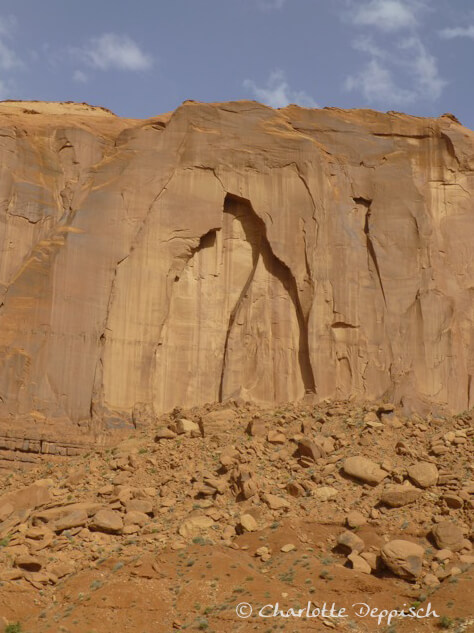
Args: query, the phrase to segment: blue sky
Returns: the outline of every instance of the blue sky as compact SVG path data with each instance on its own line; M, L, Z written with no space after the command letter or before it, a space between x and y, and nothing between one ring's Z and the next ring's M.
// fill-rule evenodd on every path
M307 106L369 107L381 110L396 110L424 116L434 116L452 111L466 126L474 128L474 3L469 0L134 0L65 2L61 0L2 0L0 7L0 98L81 101L108 107L121 116L142 118L173 110L184 100L213 101L253 98L278 108L292 102Z

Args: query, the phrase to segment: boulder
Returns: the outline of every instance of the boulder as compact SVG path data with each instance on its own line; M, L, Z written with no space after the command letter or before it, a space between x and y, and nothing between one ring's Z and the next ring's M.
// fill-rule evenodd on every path
M385 478L388 476L387 472L383 470L375 463L369 459L361 456L354 456L346 459L343 465L343 469L346 474L368 484L375 485L379 484Z
M166 427L161 427L157 429L155 436L155 441L158 441L168 439L172 439L176 438L176 433L170 429Z
M179 418L176 423L176 432L179 434L200 434L200 429L198 424L192 421L185 418Z
M348 513L346 517L346 523L349 528L357 528L362 526L367 523L367 519L360 511L355 510Z
M7 494L0 497L0 522L3 521L16 511L20 510L34 510L52 501L49 489L53 484L52 480L42 480L19 490Z
M147 515L149 514L153 514L154 507L152 501L145 499L132 499L125 502L125 508L127 513L134 511L142 513Z
M248 434L254 437L265 437L267 434L267 424L262 420L260 419L250 420L246 430Z
M432 534L436 544L439 549L448 549L453 552L457 552L463 548L464 538L464 534L460 527L454 523L446 520L435 525L432 529Z
M54 531L59 532L73 528L83 526L87 523L89 517L87 512L81 508L72 511L62 517L58 518L51 526Z
M180 525L178 529L178 533L184 538L188 539L193 538L199 536L204 532L208 531L214 525L214 521L210 517L203 515L196 515L188 518Z
M326 455L322 447L317 445L313 440L307 438L303 438L298 442L298 446L297 451L299 456L308 458L309 459L315 461Z
M135 525L142 527L150 522L150 517L146 514L139 511L131 510L125 514L123 521L124 521L124 526Z
M381 552L381 556L384 563L393 573L402 578L409 580L414 580L418 578L422 571L422 566L424 554L424 548L417 544L404 540L392 540L383 546Z
M105 509L101 509L93 517L89 525L90 529L107 533L117 533L121 531L123 527L123 521L121 515L116 511Z
M363 540L353 532L349 531L346 531L338 535L337 540L338 545L343 547L351 552L360 553L365 549L365 545Z
M257 522L253 516L247 513L240 516L240 524L244 532L253 532L258 530L258 526Z
M29 555L25 555L15 558L15 566L29 572L37 572L41 570L43 566L42 561L37 557Z
M393 485L385 488L383 491L380 499L381 503L393 508L400 507L413 503L419 499L422 493L420 490L410 485Z
M211 412L203 415L199 424L201 432L204 437L208 437L212 435L219 435L228 431L232 430L233 426L235 426L235 421L237 417L236 411L229 409L224 409Z
M288 440L287 439L284 433L280 431L274 430L270 430L268 433L267 437L267 441L270 443L275 444L284 444Z
M363 558L355 552L348 555L348 559L352 564L353 569L356 571L367 574L371 574L372 570L371 565Z
M267 493L262 494L262 499L267 505L271 510L276 510L287 509L290 507L290 503L285 499L275 495Z
M327 501L336 498L340 492L336 488L329 486L321 486L316 488L313 492L313 496L317 498L320 501Z
M428 462L420 462L413 465L408 468L408 474L411 480L418 486L422 488L427 488L436 484L439 476L438 470L435 464Z

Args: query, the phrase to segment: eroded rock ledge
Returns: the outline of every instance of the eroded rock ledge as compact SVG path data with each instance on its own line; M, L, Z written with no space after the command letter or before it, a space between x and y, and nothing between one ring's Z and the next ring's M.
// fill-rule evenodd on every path
M395 113L290 107L277 111L252 101L218 104L186 102L173 113L144 120L126 120L84 104L0 103L0 417L9 423L14 419L83 421L132 419L134 411L160 412L238 397L261 402L293 401L313 392L317 399L334 398L386 399L414 408L430 403L457 412L473 407L474 341L474 214L472 204L474 157L474 134L449 116L426 120Z

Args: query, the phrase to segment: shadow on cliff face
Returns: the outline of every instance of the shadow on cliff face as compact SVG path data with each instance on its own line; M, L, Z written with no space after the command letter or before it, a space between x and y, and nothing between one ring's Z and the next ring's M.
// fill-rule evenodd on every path
M274 254L267 237L265 224L253 209L250 201L232 194L227 194L224 203L224 212L232 216L241 223L246 239L251 246L253 267L251 272L230 315L225 344L219 392L219 401L223 400L223 383L228 353L229 338L245 297L253 281L257 265L260 259L268 273L277 279L282 284L293 304L298 321L299 337L298 358L302 381L306 392L315 393L316 389L314 377L309 355L307 315L304 315L299 297L295 278L288 266L284 263Z

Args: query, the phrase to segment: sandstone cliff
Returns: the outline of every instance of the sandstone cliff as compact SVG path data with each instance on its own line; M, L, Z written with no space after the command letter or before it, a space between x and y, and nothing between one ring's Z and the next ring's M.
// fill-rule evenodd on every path
M106 110L80 104L0 103L0 418L4 420L63 420L84 423L96 416L110 421L147 408L159 413L178 405L187 407L237 396L268 402L296 400L313 391L317 398L387 398L413 407L428 401L457 412L473 406L474 342L474 134L452 118L422 119L395 113L290 107L276 111L252 101L217 104L186 102L173 113L145 120L122 120Z

